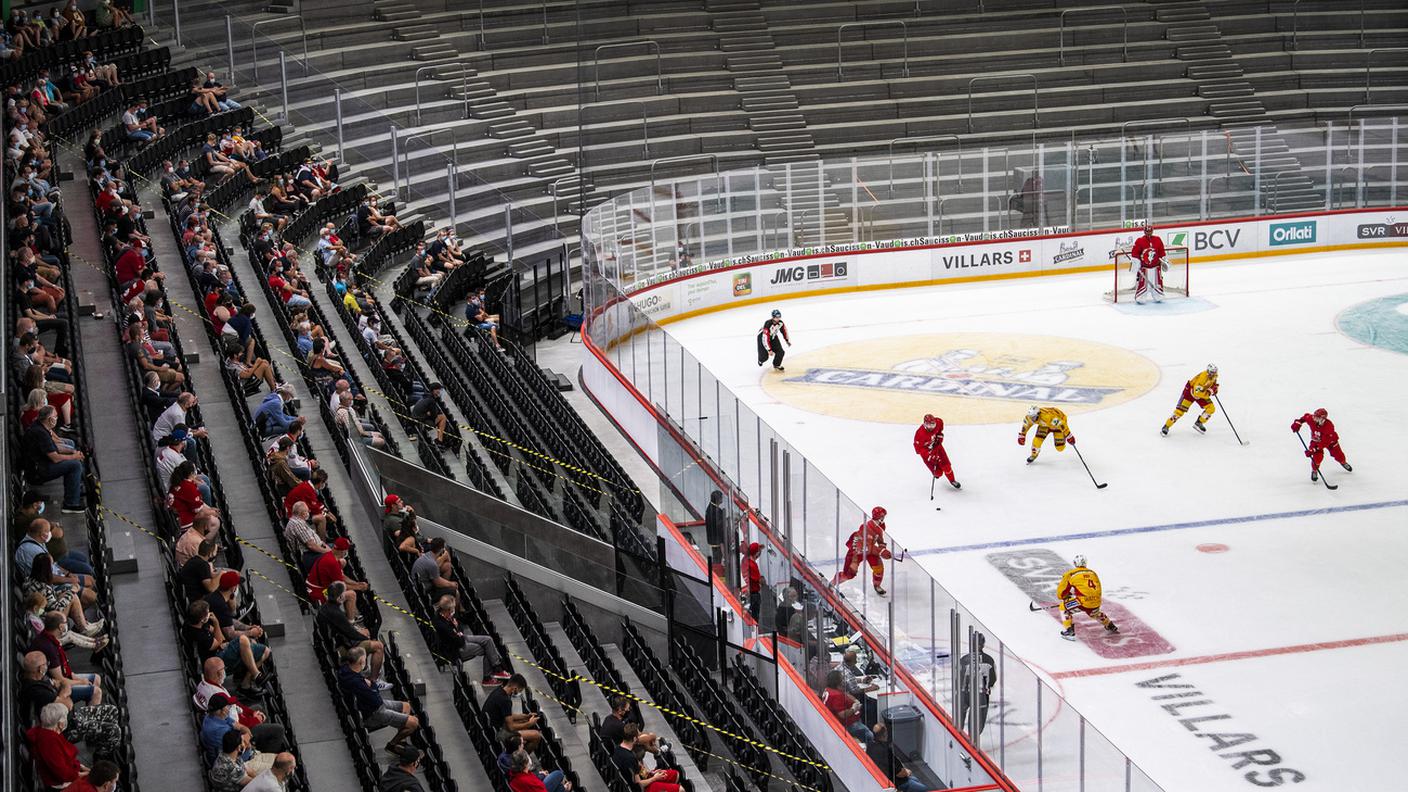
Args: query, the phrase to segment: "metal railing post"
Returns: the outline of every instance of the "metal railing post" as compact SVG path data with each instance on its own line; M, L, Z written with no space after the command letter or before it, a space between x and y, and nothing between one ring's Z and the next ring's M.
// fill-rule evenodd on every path
M288 84L286 64L286 52L280 48L279 53L280 81L281 89L281 121L288 124L290 117L288 95Z
M1326 123L1325 148L1325 207L1327 211L1333 208L1333 185L1334 181L1333 168L1334 151L1333 146L1333 120Z
M513 228L512 207L512 203L506 203L504 208L505 238L507 262L512 272L514 268L513 262L514 258Z
M1119 196L1121 227L1128 221L1127 188L1128 181L1127 176L1127 147L1122 139L1119 146L1120 152L1120 192ZM1092 183L1092 206L1094 192Z
M963 172L962 142L958 135L950 134L942 134L944 135L908 136L891 139L887 145L887 155L889 162L889 173L890 187L892 194L894 189L893 162L893 150L896 143L909 143L932 142L942 140L952 140L957 144L958 154L958 189L962 192Z
M173 22L175 43L178 47L182 46L181 37L181 23L179 7L180 0L172 0Z
M227 75L228 80L232 83L235 81L235 70L236 66L233 45L233 17L229 14L225 14L225 20L228 70Z
M1408 47L1394 47L1390 48L1377 48L1366 51L1365 72L1365 83L1364 104L1370 104L1371 85L1370 81L1372 72L1373 57L1376 53L1393 52L1408 52ZM1361 30L1361 48L1363 34Z
M1068 13L1083 13L1104 10L1119 10L1123 16L1122 36L1123 40L1122 47L1122 62L1128 62L1128 31L1129 19L1127 9L1119 5L1106 5L1081 8L1074 8L1063 10L1060 14L1058 26L1059 34L1058 50L1060 64L1064 66L1064 22Z
M1151 155L1153 151L1153 135L1146 135L1145 146L1145 169L1144 180L1145 218L1146 222L1153 220L1153 195L1155 184L1153 170L1154 161Z
M399 153L398 128L394 123L389 126L391 142L393 173L393 193L398 200L400 199L400 158Z
M457 226L456 185L455 163L449 163L446 167L448 200L450 219L450 226L453 234Z
M949 712L951 719L956 719L960 698L960 671L958 663L961 656L962 645L961 628L961 617L956 609L950 607L950 652L949 656L950 674L950 699L952 708Z
M1397 200L1399 128L1399 118L1395 115L1391 120L1390 168L1390 176L1389 180L1390 190L1389 206L1397 206Z
M344 154L344 129L342 103L342 92L340 87L334 89L336 124L337 152L339 161L345 161Z
M1357 181L1356 200L1356 208L1364 207L1366 196L1366 181L1364 168L1365 160L1365 119L1360 119L1358 127L1358 161L1356 177Z
M858 173L857 160L854 156L850 158L851 172L851 219L852 241L861 241L859 238L859 216L858 193L859 186L858 181Z
M903 20L879 20L875 21L853 22L840 25L837 30L837 82L844 82L842 57L843 33L847 28L856 27L866 28L885 25L889 26L898 25L902 27L903 43L903 56L901 77L909 77L908 52L908 44L909 40L907 23Z
M753 197L755 232L757 242L755 252L762 252L764 248L763 227L763 213L761 203L762 190L761 183L761 166L755 166L753 174Z
M787 247L790 249L795 247L793 215L794 211L793 200L793 163L789 162L785 166L786 189L785 195L786 199L785 216L787 235Z
M1254 131L1254 146L1253 187L1254 199L1253 216L1260 216L1262 208L1262 198L1261 194L1262 182L1262 133L1263 127L1257 126Z
M1208 169L1207 165L1208 157L1208 130L1201 130L1201 149L1199 186L1200 192L1200 205L1199 220L1208 220L1209 209Z

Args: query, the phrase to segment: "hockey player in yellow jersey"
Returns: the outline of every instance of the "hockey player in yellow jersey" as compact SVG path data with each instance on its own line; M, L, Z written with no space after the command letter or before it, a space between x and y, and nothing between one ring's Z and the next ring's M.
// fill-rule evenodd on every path
M1113 633L1119 632L1117 626L1100 609L1102 602L1102 589L1098 575L1086 566L1086 559L1084 555L1076 555L1072 562L1073 568L1065 573L1058 584L1057 597L1063 612L1063 628L1061 635L1068 640L1075 640L1074 614L1079 610L1101 623L1108 632Z
M1194 428L1201 433L1206 433L1206 423L1216 411L1214 398L1218 392L1218 367L1210 363L1206 369L1188 380L1173 413L1167 420L1160 431L1166 437L1172 427L1190 408L1196 402L1202 409L1201 415L1195 420Z
M1027 413L1018 437L1018 445L1025 445L1027 432L1035 425L1036 429L1032 442L1031 452L1026 461L1029 464L1035 461L1040 452L1041 447L1047 435L1052 434L1057 452L1064 451L1066 443L1075 444L1075 439L1070 431L1065 413L1058 408L1032 406Z

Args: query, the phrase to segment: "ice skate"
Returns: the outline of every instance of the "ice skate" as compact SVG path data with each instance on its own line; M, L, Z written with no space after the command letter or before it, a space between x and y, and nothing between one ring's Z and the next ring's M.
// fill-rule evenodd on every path
M1206 429L1205 424L1202 420L1198 420L1194 422L1194 427L1199 433L1206 434Z
M950 479L951 486L955 489L961 489L962 484L955 480Z
M878 595L883 597L887 594L886 590L879 586L874 586L874 592Z
M1105 625L1105 630L1110 633L1114 634L1119 632L1117 625L1111 621Z
M1064 639L1071 641L1076 641L1076 635L1074 626L1069 628L1063 629L1060 634Z
M1319 478L1318 471L1313 469L1310 477L1312 482L1318 482Z
M1031 464L1035 461L1037 457L1037 453L1033 453L1028 456L1026 460L1027 464Z
M1343 468L1346 472L1352 472L1353 470L1352 466L1346 462L1342 462L1341 464Z
M1162 436L1167 437L1169 433L1169 427L1166 425L1161 427L1160 432Z

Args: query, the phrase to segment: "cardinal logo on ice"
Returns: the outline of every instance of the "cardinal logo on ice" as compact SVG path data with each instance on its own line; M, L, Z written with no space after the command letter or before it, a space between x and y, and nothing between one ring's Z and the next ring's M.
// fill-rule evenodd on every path
M861 340L805 352L788 361L788 376L764 379L764 389L784 403L830 415L872 421L908 423L928 412L943 412L946 422L963 423L1019 422L1030 403L1059 404L1069 413L1109 407L1146 393L1158 380L1158 368L1145 358L1129 351L1095 342L1069 338L1003 333L946 333Z

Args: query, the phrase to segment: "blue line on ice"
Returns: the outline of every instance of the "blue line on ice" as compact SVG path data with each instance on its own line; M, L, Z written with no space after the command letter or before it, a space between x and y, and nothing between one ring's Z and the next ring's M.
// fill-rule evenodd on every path
M1408 506L1408 500L1389 501L1222 518L1137 527L998 541L985 543L914 550L907 552L911 556L919 556L1001 548L1052 542L1101 538L1242 523L1259 522L1263 521L1402 507Z

